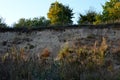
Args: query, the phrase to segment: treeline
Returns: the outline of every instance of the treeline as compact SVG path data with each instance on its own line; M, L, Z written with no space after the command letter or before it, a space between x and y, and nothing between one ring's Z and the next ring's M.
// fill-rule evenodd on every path
M36 28L50 26L66 26L73 25L73 21L72 20L74 14L73 12L73 8L72 10L69 6L63 5L64 4L58 2L57 0L56 2L52 3L47 14L48 19L47 20L44 16L37 18L39 17L36 17L32 19L27 19L23 18L19 19L19 21L13 25L13 28ZM80 12L78 20L78 25L88 24L89 25L107 24L110 23L119 23L120 21L120 0L108 0L110 1L106 1L106 2L103 6L102 4L103 11L99 13L95 12L97 11L91 10L91 9L86 12L86 14L81 14ZM7 23L4 23L3 18L0 18L0 26L3 27L9 27L5 24Z
M13 26L16 28L25 28L23 27L30 28L36 28L40 26L44 27L42 26L48 26L50 23L51 22L44 17L36 18L38 17L31 19L28 19L22 18L17 22L19 23L15 23Z

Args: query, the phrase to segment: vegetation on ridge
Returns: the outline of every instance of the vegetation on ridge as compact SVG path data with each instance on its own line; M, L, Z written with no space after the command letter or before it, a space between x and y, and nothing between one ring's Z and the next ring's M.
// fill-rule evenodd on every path
M69 25L73 25L73 23L72 19L75 13L73 13L73 8L72 10L69 6L63 5L64 4L58 2L58 1L54 2L50 5L50 6L49 10L47 14L48 19L47 19L43 16L39 18L36 17L32 19L31 18L27 19L23 18L19 19L18 23L14 23L13 27L18 28L22 27L27 28L34 28L44 26L48 26L52 25L55 26L57 25L62 26ZM86 12L85 14L81 13L79 15L78 19L78 23L79 25L84 24L95 24L93 25L102 24L115 23L117 23L115 22L120 23L120 1L118 0L108 0L110 1L106 1L104 5L102 5L103 11L99 13L98 13L94 10L91 9ZM0 27L7 27L6 23L3 22L3 18L0 18Z
M56 1L56 2L51 4L49 11L47 15L50 20L52 25L68 25L72 24L73 12L73 10L68 7L70 6L66 6L61 3L60 3Z

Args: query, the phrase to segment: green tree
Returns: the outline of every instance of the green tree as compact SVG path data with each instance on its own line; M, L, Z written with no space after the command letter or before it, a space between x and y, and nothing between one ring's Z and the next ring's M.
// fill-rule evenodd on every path
M19 19L18 23L16 23L15 22L14 27L19 28L19 27L22 28L20 27L27 28L36 28L37 27L48 26L50 23L51 22L44 17L36 18L38 17L36 17L32 19L27 19L23 18Z
M52 3L49 9L49 11L47 15L51 22L51 24L56 25L67 25L72 24L73 12L73 10L68 7L70 6L66 6L61 3L60 3L56 1L55 3Z
M101 24L102 22L102 13L101 15L100 13L96 15L95 18L96 19L95 22L92 23L96 25L98 24Z
M8 27L6 23L4 21L3 17L0 17L0 26L1 28L5 28Z
M120 0L111 0L109 1L108 1L104 4L106 5L101 6L103 7L103 21L107 21L112 20L113 21L119 19L120 19Z
M16 23L15 22L14 27L18 27L16 28L21 27L26 27L26 19L24 18L20 18L22 19L19 19L18 23Z
M80 15L78 22L78 24L94 24L92 23L96 21L96 17L97 13L96 12L92 10L88 10L86 14L85 15L81 14Z

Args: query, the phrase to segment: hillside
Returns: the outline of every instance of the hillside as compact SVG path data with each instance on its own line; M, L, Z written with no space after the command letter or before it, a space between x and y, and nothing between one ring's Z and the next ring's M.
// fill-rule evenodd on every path
M53 27L34 29L16 29L12 28L0 29L0 55L1 53L0 60L0 80L53 80L92 80L102 80L100 79L109 80L119 80L120 78L120 53L119 55L120 49L120 30L119 25L100 25L96 26L92 25L82 25L81 27L77 26L60 27Z

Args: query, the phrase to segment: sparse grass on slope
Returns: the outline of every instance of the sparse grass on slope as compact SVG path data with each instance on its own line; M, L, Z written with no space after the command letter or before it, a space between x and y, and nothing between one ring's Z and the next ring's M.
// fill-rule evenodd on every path
M99 45L95 42L94 46L92 47L88 47L84 46L80 47L72 47L67 46L62 49L61 50L55 60L50 57L50 53L51 54L48 49L43 50L43 54L33 55L32 56L27 53L27 55L24 49L16 50L16 48L12 48L11 50L12 51L1 56L0 57L0 80L120 80L120 76L119 69L116 71L114 68L113 62L111 60L107 60L106 58L106 54L109 54L109 48L106 43L106 40L103 38L101 45L97 46Z

